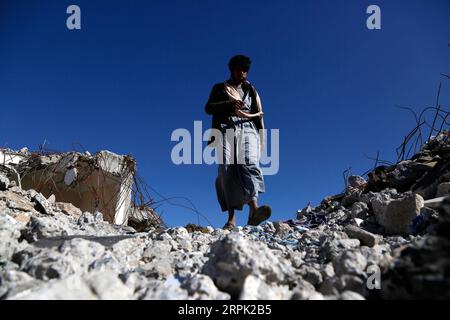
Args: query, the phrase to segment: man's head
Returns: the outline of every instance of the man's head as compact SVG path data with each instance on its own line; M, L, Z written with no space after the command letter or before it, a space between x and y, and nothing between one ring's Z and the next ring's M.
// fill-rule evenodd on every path
M248 71L249 71L251 63L251 61L249 57L242 55L237 55L233 57L229 61L228 65L231 75L232 78L237 81L242 81L246 79Z

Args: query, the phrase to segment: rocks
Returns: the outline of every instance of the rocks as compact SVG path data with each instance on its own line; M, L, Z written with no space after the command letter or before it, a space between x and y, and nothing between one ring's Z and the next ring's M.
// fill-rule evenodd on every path
M189 299L189 295L188 291L182 288L179 280L173 277L169 277L168 279L162 282L157 282L152 284L148 286L147 290L143 296L139 299L146 300L185 300Z
M45 238L52 237L65 236L74 234L75 232L70 225L70 221L63 215L57 217L60 219L55 219L51 217L40 217L32 216L29 222L26 226L26 228L22 230L22 234L27 241L32 242Z
M88 286L79 275L74 275L64 279L51 281L47 282L31 291L27 290L16 294L7 298L11 300L95 300L96 297Z
M7 299L17 299L24 300L106 300L129 299L133 296L130 289L124 285L116 275L108 272L102 272L100 273L95 273L84 276L77 275L73 275L61 280L52 280L42 286L35 289L25 291L25 293L19 293Z
M358 227L351 225L349 225L345 227L345 231L350 238L355 238L359 240L360 240L361 244L367 246L372 247L379 243L380 239L379 237L373 234Z
M44 280L59 278L63 278L69 275L76 274L83 274L87 272L90 264L102 256L105 251L103 246L95 242L76 238L65 242L56 250L52 248L38 248L30 246L15 254L11 260L19 265L19 269L28 273L37 279Z
M47 199L48 203L53 204L55 204L56 200L56 198L54 194L53 194Z
M276 231L276 229L275 224L278 222L274 222L274 223L270 221L264 221L260 226L262 227L263 231L263 232L270 233L275 233Z
M196 232L207 233L211 233L210 229L207 227L203 227L198 225L192 224L187 224L185 228L190 233Z
M144 251L145 245L144 240L139 238L130 238L119 241L111 246L110 250L112 254L121 264L124 269L131 270L140 266Z
M450 264L450 212L449 199L447 198L442 201L440 209L439 221L429 235L398 248L399 254L395 254L392 262L382 277L382 284L381 296L385 299L450 299L450 281L448 275L448 267ZM404 284L399 287L399 283Z
M333 266L337 276L339 276L348 274L353 275L365 275L365 268L367 264L366 258L357 250L346 250L333 260Z
M351 215L354 218L364 219L367 218L369 211L369 209L366 203L362 202L356 202L352 204Z
M0 175L0 191L4 191L7 190L10 184L10 183L9 179L5 176L1 174Z
M215 285L212 279L205 275L197 274L188 278L181 286L182 288L187 290L189 294L193 299L200 300L210 299L219 300L226 300L230 299L230 295L226 293L219 291Z
M294 268L298 268L304 263L303 258L303 254L298 251L294 251L289 253L289 258Z
M245 279L239 299L242 300L285 300L289 299L292 295L287 286L271 286L267 284L261 279L253 275L248 275Z
M322 294L316 291L315 287L309 282L302 280L304 279L300 279L295 282L295 287L292 291L291 300L323 300L324 298Z
M313 211L313 209L310 203L308 203L308 205L304 208L302 210L298 210L297 213L297 219L301 219L304 216L312 213Z
M393 199L383 197L377 198L372 200L376 221L385 228L385 231L389 234L407 234L411 232L411 224L414 218L415 218L420 214L420 210L424 205L424 200L420 195L409 192Z
M450 195L450 182L444 182L440 184L439 184L437 188L437 191L435 197L439 197L446 196ZM0 190L1 188L1 182L0 184Z
M72 216L78 219L82 215L82 211L78 208L73 205L74 204L61 202L56 202L55 205L56 208L60 211L67 215Z
M360 188L366 185L367 183L367 182L363 177L355 175L352 175L348 177L347 181L349 186L355 188Z
M7 299L31 290L38 288L44 284L42 281L35 279L26 273L18 270L6 268L0 272L0 299Z
M186 228L182 227L178 227L174 228L171 228L167 230L167 232L171 237L172 239L177 240L181 240L190 239L190 236Z
M10 190L4 191L0 191L0 200L4 201L5 202L7 207L14 210L28 212L33 212L35 211L33 203L23 195L18 194L14 192Z
M39 193L37 193L32 199L35 203L35 207L37 211L41 212L43 214L52 215L53 213L52 208L51 210L51 205L43 195Z
M341 293L339 297L339 300L366 300L362 295L352 291L345 291Z
M275 228L275 235L279 237L284 238L288 233L292 231L292 228L287 224L280 221L278 221L273 224Z
M366 187L367 183L365 179L360 176L357 176L353 175L348 177L347 185L344 196L343 197L341 201L341 204L346 207L350 207L351 206L356 202L358 202L361 195L363 189Z
M326 296L339 296L340 293L347 291L357 292L359 294L363 296L367 295L367 289L365 280L361 276L351 275L345 274L345 275L333 277L328 279L324 281L318 290L321 293Z
M229 293L233 296L238 296L241 292L246 277L252 274L262 279L269 284L272 283L287 284L289 278L293 273L292 266L286 261L275 256L273 252L263 244L255 241L246 240L242 235L235 233L227 236L222 240L212 244L209 262L203 267L203 273L210 276L215 282L218 288Z
M159 227L164 225L164 224L160 216L151 208L143 208L133 207L129 215L128 220L128 225L132 227L139 232L149 231L153 229L157 229Z
M162 256L167 256L171 250L173 246L169 243L165 241L156 241L154 242L153 242L152 246L147 247L143 253L143 258L149 260L147 261L151 261L155 258Z
M127 300L132 299L133 292L119 279L118 275L112 272L95 272L87 275L83 278L87 284L92 292L96 295L97 299L104 300Z
M317 268L312 266L312 265L305 264L301 266L297 272L297 274L300 274L304 280L308 281L310 283L314 286L318 286L323 280L323 278L322 274Z
M429 197L448 194L450 181L450 155L425 153L390 167L379 167L370 174L368 183L361 176L350 176L344 193L325 198L316 208L309 204L297 213L296 219L272 222L267 221L258 226L238 226L231 231L194 225L166 228L154 211L132 206L129 217L132 227L111 224L112 217L97 211L83 212L71 203L64 203L56 191L56 197L49 192L44 195L32 189L25 191L11 172L6 176L14 182L0 184L0 299L229 299L260 300L272 299L331 300L438 298L449 299L450 201L445 196L435 199ZM76 153L76 157L52 155L29 159L28 164L35 169L36 161L47 167L61 167L62 173L57 180L71 188L82 182L80 173L85 169L74 165L83 163L83 155ZM120 168L109 154L104 154L103 170L119 174ZM374 270L381 279L382 291L368 285ZM440 153L440 147L432 152Z
M4 211L0 211L0 262L9 260L14 252L16 251L19 246L20 231L20 227L18 226L18 222Z
M327 239L323 245L320 251L321 256L329 260L333 260L336 257L343 251L354 248L358 248L360 245L360 241L357 239L337 239L331 240L331 241Z
M385 274L383 274L381 283L382 287L381 293L384 299L450 299L450 281L446 273L450 264L450 241L434 236L422 240L402 250L401 255L394 260ZM398 285L399 283L406 284L401 286Z

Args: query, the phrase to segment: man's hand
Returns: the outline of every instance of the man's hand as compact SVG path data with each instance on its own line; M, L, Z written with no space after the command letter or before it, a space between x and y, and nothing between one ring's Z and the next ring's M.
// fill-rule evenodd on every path
M235 110L239 110L243 108L244 106L244 102L240 100L235 100L232 102L235 109Z
M243 118L250 118L261 117L263 114L263 112L260 112L252 114L250 113L244 112L240 110L235 110L235 114L240 117Z

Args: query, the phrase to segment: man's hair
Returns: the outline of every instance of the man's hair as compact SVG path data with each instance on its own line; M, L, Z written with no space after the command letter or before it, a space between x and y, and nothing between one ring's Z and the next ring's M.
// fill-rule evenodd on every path
M250 58L244 55L236 55L231 58L228 64L229 69L231 72L234 68L238 67L237 68L246 72L248 72L250 68L251 62Z

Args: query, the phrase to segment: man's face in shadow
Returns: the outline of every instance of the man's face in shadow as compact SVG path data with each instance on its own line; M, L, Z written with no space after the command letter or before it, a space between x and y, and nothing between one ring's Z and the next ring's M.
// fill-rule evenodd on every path
M248 70L244 70L243 68L238 67L234 67L231 71L231 75L234 81L240 82L244 81L247 77L248 73Z

